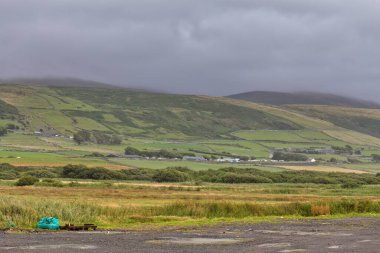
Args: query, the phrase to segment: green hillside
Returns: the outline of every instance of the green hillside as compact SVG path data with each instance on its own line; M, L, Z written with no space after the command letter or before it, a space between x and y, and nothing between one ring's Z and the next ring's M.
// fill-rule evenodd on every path
M308 117L321 120L332 123L336 126L380 138L380 105L373 102L329 94L308 92L298 93L272 92L260 91L255 91L228 96L230 98L257 103L265 104L276 107L280 107L287 111L292 111L298 114L302 114Z
M328 106L306 105L294 105L288 107L288 108L309 116L317 118L331 122L338 126L355 131L366 134L371 135L375 137L380 138L380 109L356 108L350 108L338 106Z
M127 146L146 151L166 150L183 154L191 154L209 157L246 157L268 160L274 149L308 149L352 146L357 153L353 154L314 154L308 156L319 159L327 168L314 167L318 170L337 170L354 169L374 173L380 171L380 167L372 161L372 154L380 154L380 138L375 138L380 114L378 110L346 107L322 106L284 106L280 107L221 97L177 95L157 93L110 87L47 86L4 84L0 86L0 126L5 127L12 125L19 128L10 129L7 135L0 137L0 162L18 165L45 166L62 166L69 163L93 166L102 166L114 169L130 167L155 168L164 168L170 166L186 166L195 170L223 168L229 164L211 162L203 163L188 161L164 160L135 160L121 157ZM90 140L78 145L71 137L82 129L91 132L92 136L118 136L122 143L112 145ZM233 166L248 168L258 168L268 170L283 170L284 168L266 164L242 163ZM369 121L362 121L360 125L352 125L356 123L345 120L356 117L369 118ZM358 164L346 163L350 159ZM331 158L335 161L331 169Z
M219 138L226 139L237 138L232 133L237 131L246 130L312 130L320 132L328 132L336 138L345 141L341 133L348 130L358 132L380 138L380 111L376 109L365 109L346 107L306 105L299 106L295 105L280 108L235 99L214 97L165 94L110 87L97 87L45 86L2 84L0 88L0 116L4 122L12 120L27 133L41 131L47 135L59 134L69 136L81 130L97 132L111 133L126 137L138 137L158 139L189 139L204 138L208 139Z
M62 87L2 86L1 91L3 101L19 109L19 114L27 118L22 122L29 131L43 130L65 134L71 134L81 129L121 134L126 136L157 137L179 139L189 137L220 137L233 131L245 129L271 129L292 130L299 129L303 127L287 119L275 116L262 110L235 105L211 99L206 97L162 94L114 88Z
M18 111L16 107L12 106L1 100L0 101L0 117L3 119L10 119L14 118L14 116L18 115Z
M236 99L244 100L253 102L274 105L292 105L296 104L317 105L332 105L349 107L364 108L380 108L380 104L368 101L352 98L330 94L314 92L298 92L294 93L282 92L258 91L254 91L252 92L241 93L237 94L228 96L228 97Z

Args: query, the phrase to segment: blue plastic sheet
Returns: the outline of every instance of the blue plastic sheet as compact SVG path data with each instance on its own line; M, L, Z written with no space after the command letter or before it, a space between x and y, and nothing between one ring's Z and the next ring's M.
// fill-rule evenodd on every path
M58 230L59 230L59 220L58 218L50 217L45 217L41 218L37 225L37 228L41 229Z

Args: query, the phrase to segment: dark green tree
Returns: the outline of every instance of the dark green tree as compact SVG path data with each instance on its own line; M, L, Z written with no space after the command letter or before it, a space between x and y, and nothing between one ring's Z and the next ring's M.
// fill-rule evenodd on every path
M91 140L91 133L85 130L82 130L74 134L74 141L79 144L81 144L85 142L87 142Z

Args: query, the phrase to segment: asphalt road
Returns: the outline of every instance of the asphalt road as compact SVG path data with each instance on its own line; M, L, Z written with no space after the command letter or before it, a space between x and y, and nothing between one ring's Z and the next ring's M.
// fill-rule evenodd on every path
M354 218L352 219L326 220L287 220L276 223L242 224L226 224L215 226L176 230L172 229L166 229L150 231L115 231L77 232L19 233L0 232L0 252L16 253L21 252L101 252L114 253L118 252L149 253L203 253L212 252L219 253L226 252L230 253L275 252L281 253L292 252L358 252L362 253L369 252L380 253L380 218Z

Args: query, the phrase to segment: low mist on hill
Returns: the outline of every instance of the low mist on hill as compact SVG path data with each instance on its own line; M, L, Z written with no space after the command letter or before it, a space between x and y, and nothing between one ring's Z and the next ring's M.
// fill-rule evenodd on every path
M53 1L33 0L23 1L1 0L0 5L0 22L1 26L0 47L0 78L18 78L48 76L68 76L117 85L176 93L217 95L222 96L256 90L296 92L309 91L337 94L379 101L380 61L380 36L378 32L380 2L368 0L356 1L351 0L319 1L238 0L234 1L216 0L192 1L188 0L178 1L174 0L160 1L155 0L133 1L113 0L108 2L84 0L78 1Z

